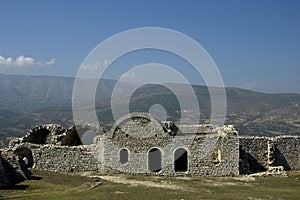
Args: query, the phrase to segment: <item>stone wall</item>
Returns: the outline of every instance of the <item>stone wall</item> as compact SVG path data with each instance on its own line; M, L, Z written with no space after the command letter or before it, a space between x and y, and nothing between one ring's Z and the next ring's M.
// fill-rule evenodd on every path
M119 144L113 142L107 139L104 139L104 161L105 169L109 171L117 171L136 174L137 173L148 173L157 174L156 172L150 172L149 167L148 158L150 149L155 148L159 149L161 153L162 170L158 174L163 175L180 175L203 176L231 176L238 175L239 171L238 164L239 152L238 145L238 138L234 136L221 137L217 134L213 134L209 136L205 135L198 135L194 138L177 137L163 140L157 138L157 143L155 139L134 140L130 139ZM174 172L175 163L174 153L178 148L183 148L187 151L188 157L188 168L186 172ZM120 161L120 153L121 149L126 149L128 152L128 162L123 165ZM220 162L214 162L213 157L214 152L217 148L220 154ZM216 140L215 144L204 143L210 140Z
M283 166L285 170L296 169L300 169L300 136L280 136L276 137L240 137L239 141L240 147L240 174L247 174L259 172L267 170L269 166Z
M57 172L81 172L88 171L111 172L119 172L135 174L151 174L183 176L235 176L239 174L248 174L263 171L273 166L283 166L286 170L293 169L300 169L300 136L288 136L271 138L265 137L240 137L232 126L217 127L212 125L180 125L169 122L162 123L154 117L146 113L132 113L121 118L115 123L110 131L103 135L102 128L83 125L79 127L78 137L74 137L65 129L58 125L46 125L37 127L29 131L25 137L11 141L8 148L4 149L4 154L13 155L1 160L0 165L0 184L6 184L5 176L11 182L16 182L26 177L22 170L16 153L19 147L26 148L32 158L33 168ZM96 136L93 143L89 145L63 146L64 137L68 137L72 144L72 138L82 139L86 130L93 130Z
M284 167L284 169L288 170L293 169L291 170L300 169L300 136L282 136L280 137L276 137L274 142L275 144L275 165L279 165Z
M103 154L103 163L104 171L115 171L136 174L140 173L145 174L176 175L205 176L233 176L239 174L238 164L239 160L239 142L237 134L233 128L229 128L227 134L224 130L209 126L183 126L178 128L178 135L165 130L164 127L153 118L148 118L145 115L135 116L130 115L121 119L112 129L112 132L105 135L98 141L98 145L102 146ZM187 170L183 171L176 171L175 154L178 149L187 152ZM150 156L150 151L156 148L160 155L157 162L161 162L161 170L154 172L150 169L151 162L149 162ZM128 154L128 161L124 163L121 162L120 153L124 149Z
M240 137L239 139L240 151L240 161L239 166L240 174L247 174L259 172L264 171L267 169L267 144L268 138L264 137Z
M95 159L93 153L95 148L93 145L67 146L48 145L43 145L27 143L23 143L18 146L14 147L17 148L21 146L29 148L32 152L34 162L33 167L40 170L45 170L57 172L72 172L93 171L97 171L98 167L99 161Z
M43 146L41 149L41 153L37 162L36 168L38 169L59 172L73 172L94 171L98 171L98 160L95 159L91 151L87 147L82 145L83 146L64 147L66 146Z
M22 138L18 138L9 142L9 148L4 149L4 153L12 155L16 155L17 150L23 148L28 148L30 155L25 156L31 159L31 166L36 169L60 172L73 172L92 171L96 171L101 164L94 156L96 147L95 144L87 145L77 145L82 143L79 136L85 137L85 133L88 131L94 135L103 133L103 129L100 127L96 127L89 125L81 125L76 127L76 131L73 127L66 129L56 124L45 124L47 125L38 126L28 131L26 135ZM68 142L64 144L66 137Z

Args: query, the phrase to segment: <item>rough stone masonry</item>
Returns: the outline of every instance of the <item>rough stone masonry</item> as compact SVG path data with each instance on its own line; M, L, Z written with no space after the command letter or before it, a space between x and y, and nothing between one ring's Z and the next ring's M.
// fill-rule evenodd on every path
M109 131L104 133L102 128L85 125L65 129L59 125L51 124L36 127L32 129L23 137L11 141L8 148L3 149L3 154L13 156L29 158L30 167L42 170L47 170L57 172L80 172L89 171L163 175L174 176L234 176L265 171L270 167L283 166L285 170L294 169L300 169L300 136L288 136L271 138L263 137L239 137L237 131L231 126L218 127L210 124L196 125L179 125L172 122L161 122L147 113L131 113L118 120ZM3 158L0 167L0 184L4 185L15 180L7 180L9 170L3 165L3 161L13 163L13 168L23 177L16 160ZM81 140L87 134L96 135L92 143L87 145Z

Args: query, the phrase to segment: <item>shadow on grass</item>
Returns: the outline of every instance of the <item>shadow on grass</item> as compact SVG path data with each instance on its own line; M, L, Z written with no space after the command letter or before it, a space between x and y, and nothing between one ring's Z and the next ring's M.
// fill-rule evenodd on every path
M39 180L43 179L43 177L37 176L33 176L33 175L28 179L31 180Z
M0 187L0 190L24 190L28 188L30 186L28 185L13 185L9 186L6 186ZM1 196L0 195L0 200L1 200Z
M0 190L24 190L28 188L29 186L30 185L25 185L19 184L21 185L16 184L14 185L4 186L0 187ZM27 180L39 180L43 179L43 177L37 176L32 176ZM4 199L2 198L4 197L0 196L0 200Z

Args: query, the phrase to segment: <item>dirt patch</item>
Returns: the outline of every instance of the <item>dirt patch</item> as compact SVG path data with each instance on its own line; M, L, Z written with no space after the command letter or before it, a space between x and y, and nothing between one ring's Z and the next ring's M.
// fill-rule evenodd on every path
M247 176L241 176L239 177L232 177L232 179L242 181L248 182L253 181L255 181L255 177Z
M203 182L205 185L209 185L218 187L229 186L251 186L250 182L256 181L254 177L248 177L244 176L246 177L224 177L208 179L203 180Z
M174 181L168 180L166 180L161 177L154 177L148 178L151 180L137 180L129 179L124 175L96 175L95 176L88 174L83 174L86 176L96 179L101 179L112 182L117 183L128 185L136 187L140 186L149 187L168 189L174 190L194 192L196 191L196 189L192 187L188 187L183 185L178 182L183 181L188 181L195 180L195 178L191 177L175 177ZM218 177L206 178L201 178L201 183L206 186L222 187L229 186L250 186L254 185L250 182L256 181L254 177L246 176L242 176L238 177L222 177L216 178Z
M169 181L162 181L158 183L159 182L148 181L150 180L145 181L135 180L130 180L123 176L99 176L101 179L112 182L117 183L129 185L136 187L141 186L150 187L167 189L185 191L191 191L191 189L184 186L176 185L173 183Z
M176 179L181 180L192 180L194 178L190 177L175 177Z

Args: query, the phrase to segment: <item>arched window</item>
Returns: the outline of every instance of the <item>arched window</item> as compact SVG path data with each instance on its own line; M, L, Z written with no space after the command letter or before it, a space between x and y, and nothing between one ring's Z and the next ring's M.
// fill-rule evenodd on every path
M148 167L149 171L153 172L157 172L161 171L162 167L161 156L161 152L160 150L156 148L152 148L152 150L151 148L148 154Z
M186 172L188 169L188 155L187 151L183 148L178 148L174 153L174 168L175 172Z
M128 161L128 150L126 149L121 149L120 152L120 163L123 164L127 163Z

